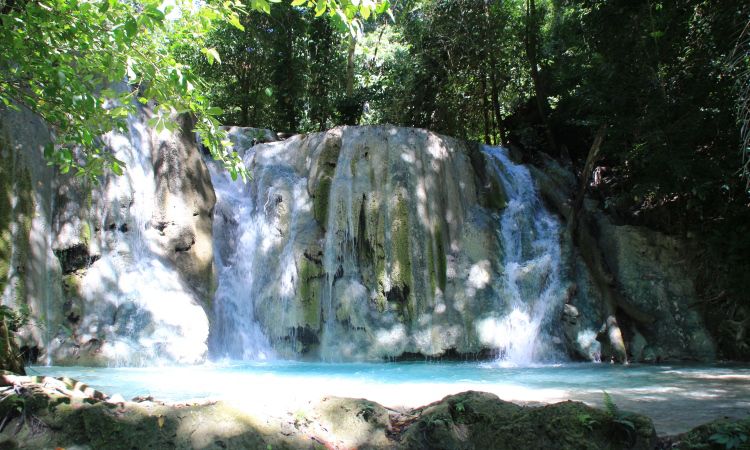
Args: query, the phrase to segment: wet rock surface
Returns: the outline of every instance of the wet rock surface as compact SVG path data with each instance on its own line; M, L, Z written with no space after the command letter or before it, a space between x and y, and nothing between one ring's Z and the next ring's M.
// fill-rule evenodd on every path
M30 312L31 322L16 335L22 350L30 360L82 365L143 364L159 360L190 363L202 362L207 354L208 319L203 307L209 303L215 288L212 236L212 216L215 197L208 172L195 142L189 120L179 117L177 132L157 132L146 125L149 109L143 108L138 117L129 118L129 130L123 134L111 132L101 138L105 146L127 165L124 175L106 174L95 186L47 165L42 155L51 135L44 123L24 108L16 111L0 108L0 155L3 161L0 212L0 288L3 304Z
M520 214L509 222L515 235L504 238L503 216L517 206L519 165L493 171L493 161L481 146L422 130L393 127L339 127L324 133L291 136L281 142L271 130L232 127L226 130L255 178L236 194L250 200L248 214L237 220L234 202L215 207L214 186L185 118L176 133L157 133L146 126L144 117L132 118L128 134L107 134L105 143L129 168L124 176L106 175L95 190L46 166L41 154L50 134L42 122L28 113L3 110L1 120L2 190L16 195L0 199L0 285L4 304L26 308L44 327L23 327L18 336L19 346L31 358L78 365L145 364L158 360L194 363L206 359L210 315L215 354L243 358L259 356L253 343L264 342L281 357L334 360L377 360L412 356L460 358L525 353L536 359L610 359L635 361L712 360L716 349L694 306L699 300L686 261L683 241L639 227L617 224L592 201L584 202L585 217L576 235L566 233L576 181L568 168L544 156L530 170L536 194L560 222L558 238L539 241L539 230ZM214 299L217 282L214 252L228 268L246 257L236 285ZM611 316L618 322L623 345L601 347L595 336ZM543 307L529 304L543 296L551 305L544 318L528 317ZM250 222L256 229L251 236L235 231ZM520 349L522 340L537 343L535 349ZM516 241L523 257L511 257ZM225 234L213 233L217 222Z

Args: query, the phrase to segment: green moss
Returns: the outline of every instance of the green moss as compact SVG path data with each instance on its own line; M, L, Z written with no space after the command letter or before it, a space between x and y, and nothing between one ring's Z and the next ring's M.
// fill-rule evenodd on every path
M510 449L542 448L567 449L603 449L622 448L645 449L654 448L656 435L650 420L643 416L629 415L629 426L616 421L605 412L577 402L566 402L540 407L524 408L501 400L492 394L477 392L467 392L443 398L440 402L425 407L421 410L418 418L403 435L401 442L402 448L483 448Z
M434 256L434 238L432 243L430 242L427 249L428 255L428 259L429 275L431 292L435 292L437 288L436 275L435 261Z
M407 320L413 316L414 308L414 294L410 291L413 285L411 261L409 212L407 202L404 198L398 196L391 220L391 231L393 259L393 269L391 272L392 289L398 290L401 303L399 306L404 317Z
M738 448L745 449L750 443L750 419L734 420L720 419L694 428L684 435L682 437L679 448L689 450L705 449Z
M441 290L444 291L447 283L447 264L445 248L441 229L440 225L436 225L433 237L435 241L435 246L437 254L436 267L438 283Z
M489 187L486 193L487 199L487 206L492 209L499 210L506 208L508 203L508 199L507 194L501 182L495 176L490 176L488 181Z
M481 206L495 210L500 210L506 208L508 201L508 197L501 182L488 168L491 167L487 162L485 153L482 150L482 145L477 143L469 144L469 155L471 164L479 183L477 187L479 194L478 200Z
M91 227L89 223L87 222L83 222L79 235L83 244L87 247L90 243L92 234L91 231Z
M313 201L313 213L315 218L324 228L327 224L328 210L328 205L332 180L330 175L325 175L319 180L316 191L315 190Z
M4 140L0 137L0 292L4 289L8 281L10 269L11 257L15 250L17 265L25 266L29 255L30 246L29 237L34 209L33 193L30 175L27 170L20 170L15 163L15 157L5 145ZM22 299L26 299L26 288L24 278L19 276L19 284L16 288L17 296ZM14 239L11 228L15 222L17 228L17 235ZM16 203L14 208L13 201L15 195Z
M63 276L63 290L67 297L73 297L77 298L80 297L81 276L75 273L71 273Z
M318 264L303 257L301 260L299 271L299 298L302 303L304 323L311 328L316 329L320 328L320 281L324 273L322 267Z
M322 149L318 158L319 175L317 184L314 189L313 198L313 213L316 220L324 227L327 225L330 191L333 177L334 177L339 155L341 148L341 137L332 133L327 133Z

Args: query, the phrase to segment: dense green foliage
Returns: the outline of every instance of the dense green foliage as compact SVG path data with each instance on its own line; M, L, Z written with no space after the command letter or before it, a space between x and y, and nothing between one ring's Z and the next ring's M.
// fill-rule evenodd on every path
M378 121L420 126L453 135L516 146L532 159L534 151L544 151L563 160L571 159L576 170L582 171L595 135L602 126L606 131L596 165L603 178L591 191L618 221L646 225L668 233L692 237L698 244L693 257L699 277L696 284L706 302L695 306L703 309L727 356L734 357L750 352L750 276L750 194L743 162L747 163L748 97L750 58L747 27L750 22L750 3L739 1L722 2L701 0L661 1L532 0L509 2L446 0L423 1L414 0L401 3L393 26L402 54L384 63L388 73L380 79L382 97L373 99Z
M192 60L197 72L210 83L213 100L225 110L222 117L226 123L270 128L279 131L315 128L324 129L336 124L335 103L343 93L343 72L335 70L345 64L345 58L339 50L343 38L327 18L315 17L314 11L301 9L285 4L274 7L270 14L253 13L242 18L245 32L225 24L219 27L208 37L208 44L219 51L222 56L222 65L210 64L197 55L193 46L187 46L181 50L187 59Z
M176 128L175 114L189 113L195 116L196 129L212 155L226 166L234 177L246 174L239 157L230 149L216 117L223 111L210 104L205 85L179 53L188 43L210 64L222 62L216 47L206 46L205 37L220 23L241 32L245 29L240 21L252 11L270 14L270 4L282 0L251 0L246 4L238 0L201 4L187 0L170 1L148 0L135 2L114 0L51 0L47 1L0 0L0 101L7 107L25 106L44 118L53 129L56 146L48 149L47 157L65 172L73 169L80 175L94 179L108 168L117 173L122 172L122 164L100 143L100 136L110 130L127 128L126 118L141 104L152 110L153 116L149 123L158 130ZM292 4L314 9L316 16L326 15L336 24L345 29L360 30L360 15L365 18L388 7L386 2L371 0L294 0Z
M173 21L166 18L171 8L162 8L160 0L136 3L105 0L100 2L55 0L50 2L24 1L2 3L0 48L3 58L0 62L0 100L7 106L22 104L40 115L51 125L56 137L56 147L48 150L48 157L65 172L76 168L78 174L94 178L108 168L119 174L122 163L100 145L100 136L109 130L126 128L126 119L139 103L153 107L152 125L161 128L175 126L170 117L177 113L190 112L198 116L197 125L212 153L236 174L240 168L238 158L223 149L215 115L220 111L211 108L199 88L200 83L187 66L176 60L169 51L170 47L183 40L199 41L218 19L238 24L239 3L230 2L218 7L192 8L191 2L177 2L181 12ZM121 83L126 80L134 88L130 89Z

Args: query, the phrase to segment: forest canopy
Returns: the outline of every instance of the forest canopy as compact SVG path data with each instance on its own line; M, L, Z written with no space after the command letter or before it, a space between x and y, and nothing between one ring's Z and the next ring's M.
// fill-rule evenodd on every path
M222 63L220 52L205 42L222 24L245 33L242 21L253 13L270 14L272 4L282 0L264 0L209 2L145 0L135 2L115 0L0 0L0 102L7 107L25 106L42 117L53 129L56 145L49 148L46 156L65 173L73 169L76 174L94 180L106 170L121 174L124 165L102 146L99 137L111 129L125 129L127 116L134 112L138 103L151 107L154 115L149 124L158 130L176 128L175 114L190 113L195 119L195 129L214 158L222 162L234 177L247 175L237 154L229 149L217 118L223 111L212 102L209 88L177 50L187 45L210 65ZM338 28L353 33L361 29L361 17L365 19L387 10L387 0L292 0L293 8L308 9L317 17L325 16Z

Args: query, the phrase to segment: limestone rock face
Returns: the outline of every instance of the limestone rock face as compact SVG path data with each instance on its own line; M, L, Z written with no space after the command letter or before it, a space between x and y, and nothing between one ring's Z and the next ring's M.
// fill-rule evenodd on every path
M230 140L231 140L235 150L240 151L250 148L256 144L261 143L274 142L278 140L276 133L269 129L249 127L228 126L222 128L228 135Z
M575 235L566 234L562 240L565 278L570 284L562 319L567 349L574 358L624 360L627 351L627 359L636 362L666 360L712 360L715 356L714 344L701 317L692 306L699 301L692 281L695 277L688 263L686 242L643 227L615 224L601 209L597 202L586 198ZM570 171L553 160L541 156L541 163L532 170L546 204L568 221L577 184ZM611 320L618 324L614 339L623 343L611 343ZM600 337L606 345L602 346L595 340L600 330Z
M123 176L105 175L96 186L84 185L81 179L56 173L56 169L47 167L42 157L42 148L49 140L49 133L43 123L27 111L18 112L3 110L1 115L6 144L3 148L15 165L13 184L2 192L21 196L12 205L16 211L37 211L33 214L16 214L10 240L16 269L8 274L25 282L3 291L3 303L30 308L34 321L21 332L21 342L30 359L65 364L143 364L159 360L192 363L203 361L207 352L208 318L203 308L211 301L215 287L212 236L212 216L215 199L209 175L190 131L192 125L183 121L179 131L158 133L145 126L148 110L130 120L128 134L110 133L102 137L108 149L128 165Z
M211 347L217 357L256 358L275 353L283 357L335 360L379 360L385 358L528 355L521 363L565 357L592 361L603 356L596 334L611 316L616 321L623 345L614 357L636 361L713 358L713 345L697 313L689 306L697 301L680 240L636 227L615 224L588 201L584 219L575 237L566 230L577 180L567 168L544 156L536 168L517 165L507 154L423 130L392 127L339 127L327 132L293 136L281 142L270 130L234 127L226 130L254 177L246 186L205 165L185 118L176 133L156 132L145 125L149 112L144 109L124 134L110 133L102 138L108 149L128 165L124 176L105 175L93 188L46 165L41 152L51 135L41 120L27 111L0 110L0 286L3 304L28 309L34 321L19 332L19 344L29 359L68 364L147 364L158 360L193 363L205 360L211 316Z
M284 355L333 359L377 359L411 353L438 355L451 351L466 354L485 351L492 343L483 341L477 326L479 320L506 308L499 293L501 244L496 229L504 195L498 181L475 169L487 166L478 146L421 130L390 127L339 127L325 133L294 136L284 141L258 145L246 151L246 163L255 178L246 191L253 213L245 218L242 232L233 227L215 235L215 242L236 242L218 251L222 258L233 259L237 241L262 240L243 251L242 259L253 259L252 280L239 292L225 297L229 302L214 320L225 324L216 339L217 351L238 355L247 354L235 345L244 323L231 324L230 311L240 311L248 302L253 303L253 313L274 348ZM216 220L224 222L229 214L222 213Z
M197 291L204 301L210 301L214 291L215 276L213 263L212 226L213 209L216 200L208 170L197 148L192 131L193 125L188 117L182 115L178 120L181 126L179 132L173 133L166 131L159 133L152 132L150 150L156 184L155 200L156 204L150 225L160 231L158 242L161 254L171 261L193 289Z
M328 132L295 136L283 141L258 144L264 134L256 129L230 128L230 137L253 173L254 181L239 190L222 180L214 240L219 258L230 276L224 277L214 306L212 344L215 353L244 358L265 356L271 350L287 357L332 360L364 360L412 356L499 355L512 359L523 353L531 360L562 358L565 351L575 359L598 360L711 359L713 346L698 317L686 307L696 298L687 274L679 268L680 252L659 243L665 240L635 227L616 227L589 209L575 237L568 228L577 181L568 168L542 156L537 167L523 168L497 152L423 130L386 127L339 127ZM596 334L610 318L620 325L617 345L600 346ZM539 211L542 200L554 214Z
M613 224L607 217L600 213L595 216L599 232L599 241L606 265L613 275L615 285L621 296L618 306L624 310L630 318L630 323L624 331L630 340L646 340L639 345L635 356L638 360L685 359L710 360L716 355L713 343L698 312L692 307L698 300L693 282L693 276L688 267L684 245L679 239L640 227Z
M61 309L52 307L62 295L60 279L61 269L59 261L55 254L50 232L56 199L55 170L47 165L43 157L44 146L50 141L50 132L41 119L24 109L16 112L0 107L0 299L3 305L11 307L18 311L27 310L32 317L31 325L23 328L17 335L22 352L32 357L38 353L38 343L49 341L49 330L35 320L42 317L54 322L60 321Z

